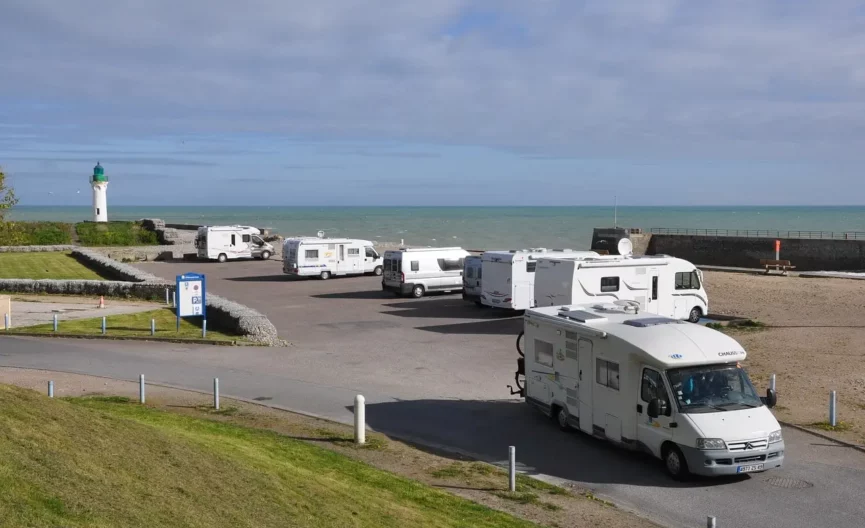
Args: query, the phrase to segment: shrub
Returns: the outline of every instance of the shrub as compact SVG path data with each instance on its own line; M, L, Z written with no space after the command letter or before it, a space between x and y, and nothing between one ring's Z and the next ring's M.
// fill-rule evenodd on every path
M7 222L0 231L0 245L57 245L72 244L72 224L57 222Z
M143 228L140 222L110 222L104 223L84 222L75 225L80 244L86 246L135 246L158 245L156 233Z

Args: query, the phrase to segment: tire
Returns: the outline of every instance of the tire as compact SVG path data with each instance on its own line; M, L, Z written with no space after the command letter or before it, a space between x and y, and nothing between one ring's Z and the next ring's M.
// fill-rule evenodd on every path
M516 346L518 353L521 357L524 357L524 353L520 345L520 342L524 335L524 331L521 331L518 335L516 341Z
M373 272L375 276L381 276L383 272L383 268L380 266L379 266L375 268Z
M320 279L323 280L327 280L331 277L331 273L328 271L322 271L320 274Z
M218 258L217 256L217 261L220 263L225 263L227 260L227 256L224 254L219 254Z
M271 254L269 251L264 251L263 253L262 251L261 258L263 260L267 260L270 258Z
M410 295L414 298L420 298L424 296L425 290L423 286L421 285L415 285L412 290Z
M562 431L568 431L571 429L568 423L569 414L565 408L561 407L555 407L555 419L558 426Z
M694 307L689 314L688 321L692 323L698 323L703 314L702 311L699 307Z
M666 472L675 480L680 481L686 480L690 474L688 468L686 459L679 448L675 446L669 445L663 450L663 460Z

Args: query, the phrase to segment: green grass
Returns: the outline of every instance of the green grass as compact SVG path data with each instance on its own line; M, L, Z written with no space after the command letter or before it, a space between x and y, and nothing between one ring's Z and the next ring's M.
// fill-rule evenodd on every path
M0 253L0 279L61 279L74 280L78 279L103 280L97 273L81 264L69 254L58 252L40 252L38 253Z
M156 233L144 229L139 222L118 221L103 223L85 222L74 225L81 246L135 246L158 245Z
M827 421L808 424L808 427L819 429L824 431L835 432L840 432L849 431L852 427L850 423L838 420L834 427Z
M151 319L156 319L156 338L171 339L202 339L201 318L182 319L179 333L177 329L175 312L168 307L159 309L130 314L107 316L106 322L107 336L149 338ZM58 326L58 333L72 335L92 336L101 335L101 317L75 320L63 320L61 316ZM12 328L9 332L13 333L17 332L47 334L53 334L53 323L32 326ZM233 335L220 331L209 326L207 332L206 339L217 341L236 341L243 340L242 336Z
M152 526L191 527L231 526L236 527L521 527L532 524L422 484L377 469L337 453L274 433L152 409L138 404L99 398L51 400L32 391L0 385L0 490L0 526L67 527Z

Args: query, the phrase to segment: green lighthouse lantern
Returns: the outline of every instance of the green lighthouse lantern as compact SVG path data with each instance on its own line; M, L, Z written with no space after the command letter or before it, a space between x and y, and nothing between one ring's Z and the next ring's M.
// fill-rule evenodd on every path
M104 169L98 161L97 164L93 169L92 182L106 182L108 181L104 173Z

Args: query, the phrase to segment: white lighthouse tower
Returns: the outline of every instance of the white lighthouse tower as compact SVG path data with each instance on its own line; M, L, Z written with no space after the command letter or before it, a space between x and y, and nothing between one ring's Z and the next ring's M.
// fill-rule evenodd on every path
M104 170L99 161L94 168L91 180L91 184L93 191L93 210L95 222L108 222L107 207L107 192L108 180L104 174Z

